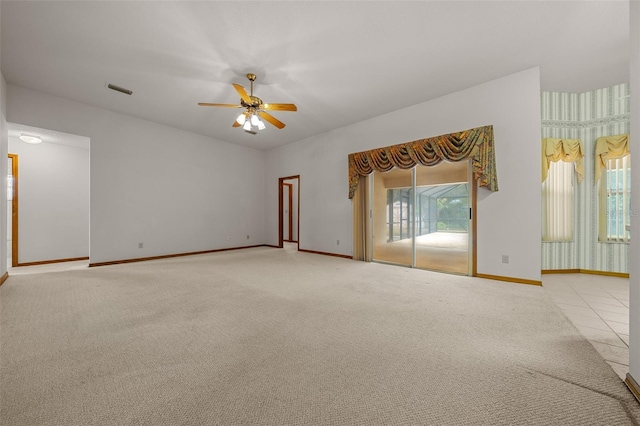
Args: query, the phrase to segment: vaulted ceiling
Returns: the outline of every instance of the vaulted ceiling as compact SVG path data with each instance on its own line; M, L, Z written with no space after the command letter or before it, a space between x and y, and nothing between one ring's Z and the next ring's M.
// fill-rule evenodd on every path
M140 2L89 1L77 2L0 2L1 23L1 68L6 82L238 144L261 149L272 148L425 101L534 66L540 66L542 90L582 92L629 81L629 6L627 1L362 1L352 2L282 1ZM287 125L282 131L271 126L254 136L231 126L239 110L197 106L198 102L239 103L239 97L230 83L238 83L249 89L246 72L257 74L254 93L266 102L296 103L299 111L272 113ZM107 89L108 82L134 91L130 96Z

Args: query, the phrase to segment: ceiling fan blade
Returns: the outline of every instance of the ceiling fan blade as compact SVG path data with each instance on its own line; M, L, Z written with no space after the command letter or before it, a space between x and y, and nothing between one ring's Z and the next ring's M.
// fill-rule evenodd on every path
M237 108L241 108L242 106L243 105L229 104L209 103L198 103L199 106L211 106L218 107Z
M267 121L271 124L280 129L284 128L285 126L286 125L271 115L263 111L258 111L257 114L262 118Z
M297 111L297 108L295 104L272 103L267 103L269 104L264 103L266 104L263 104L262 108L266 110L283 111Z
M242 125L236 120L235 120L232 125L232 127L239 127ZM242 114L246 117L244 118L247 119L248 117L248 112L246 112Z
M253 103L250 97L243 86L234 83L233 86L240 96L242 100L244 100L247 104L251 105Z

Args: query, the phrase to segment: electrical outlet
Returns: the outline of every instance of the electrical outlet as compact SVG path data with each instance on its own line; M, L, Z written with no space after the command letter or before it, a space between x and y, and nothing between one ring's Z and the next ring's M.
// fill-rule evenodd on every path
M337 240L337 243L335 244L340 245L340 240Z
M138 247L140 249L144 248L143 247L143 242L139 242Z
M502 263L507 264L509 263L509 256L507 255L502 255Z
M248 239L250 239L250 236L248 235L245 237Z

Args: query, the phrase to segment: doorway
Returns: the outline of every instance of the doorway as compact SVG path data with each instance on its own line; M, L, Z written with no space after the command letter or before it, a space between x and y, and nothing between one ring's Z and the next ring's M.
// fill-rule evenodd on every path
M299 200L300 196L300 175L279 178L279 188L278 192L279 196L279 247L282 248L285 242L294 243L299 246L299 222L300 204Z
M7 258L7 264L13 267L18 266L18 155L14 154L8 154L7 201Z
M418 166L410 170L394 169L388 172L375 172L370 176L371 199L371 253L374 261L464 275L475 275L475 214L475 194L470 161L451 163L443 162L436 166Z
M293 212L293 190L294 184L285 182L283 185L283 241L286 242L296 242L293 232L294 217Z
M8 159L9 163L8 180L14 186L7 188L12 200L6 203L11 225L7 230L7 245L11 241L11 267L31 266L88 259L90 242L90 141L88 137L8 122ZM39 143L31 143L20 136L26 135L36 135Z

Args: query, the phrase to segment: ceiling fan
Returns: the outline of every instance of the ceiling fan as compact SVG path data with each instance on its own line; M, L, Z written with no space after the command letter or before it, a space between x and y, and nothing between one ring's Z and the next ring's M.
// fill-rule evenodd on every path
M280 129L284 128L285 124L267 112L265 111L297 111L296 104L274 103L265 103L259 98L253 95L253 82L257 79L255 74L249 73L246 76L251 83L249 95L243 86L234 83L233 86L240 96L240 104L199 103L198 106L208 106L232 108L246 108L246 111L239 115L232 127L242 127L247 133L257 134L257 130L261 130L265 128L264 123L259 119L261 118Z

